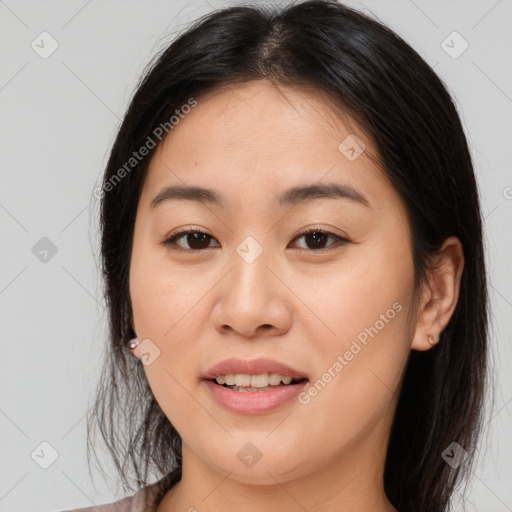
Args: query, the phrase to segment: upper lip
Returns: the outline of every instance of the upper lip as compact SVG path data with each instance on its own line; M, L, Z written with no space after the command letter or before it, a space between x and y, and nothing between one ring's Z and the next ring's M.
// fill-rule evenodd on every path
M247 360L236 358L230 358L219 362L210 368L203 377L206 379L211 380L221 375L247 374L254 375L269 373L275 373L285 376L289 376L295 379L300 379L307 378L306 374L277 361L264 358L260 358L251 360Z

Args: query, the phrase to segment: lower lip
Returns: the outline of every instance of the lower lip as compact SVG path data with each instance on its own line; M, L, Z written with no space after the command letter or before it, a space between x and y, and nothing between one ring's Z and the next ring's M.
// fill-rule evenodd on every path
M308 381L306 380L295 384L291 384L284 386L280 386L273 390L249 392L243 392L235 391L217 384L210 380L204 380L204 382L209 389L217 403L230 411L241 414L256 414L268 412L277 409L299 394Z

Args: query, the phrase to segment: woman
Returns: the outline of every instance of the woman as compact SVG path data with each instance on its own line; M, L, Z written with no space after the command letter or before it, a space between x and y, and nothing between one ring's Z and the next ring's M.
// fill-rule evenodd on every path
M487 359L487 289L478 191L466 140L455 106L442 82L412 48L385 26L336 2L313 0L278 8L236 7L216 11L199 20L166 49L141 80L119 131L97 197L101 198L102 260L110 324L109 354L88 428L97 424L127 490L131 489L128 464L142 489L102 510L174 510L447 511L454 491L470 474L481 425ZM148 484L151 471L161 476L155 484Z

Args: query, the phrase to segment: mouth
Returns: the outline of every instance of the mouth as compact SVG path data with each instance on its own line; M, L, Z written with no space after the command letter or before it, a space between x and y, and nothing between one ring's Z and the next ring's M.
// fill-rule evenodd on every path
M217 404L230 411L239 414L260 414L272 411L288 403L302 391L309 380L307 375L284 364L270 359L245 360L239 359L227 359L215 365L203 375L202 379L212 397Z

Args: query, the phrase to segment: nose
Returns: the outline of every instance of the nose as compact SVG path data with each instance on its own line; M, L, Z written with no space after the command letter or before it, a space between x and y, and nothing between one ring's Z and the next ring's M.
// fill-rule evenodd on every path
M280 274L277 263L264 251L253 261L245 259L235 251L232 259L233 265L231 270L225 278L220 283L218 299L212 314L212 321L216 330L222 334L240 335L246 338L252 339L256 337L282 335L290 329L292 316L292 312L289 300L291 292L286 284L286 277Z

